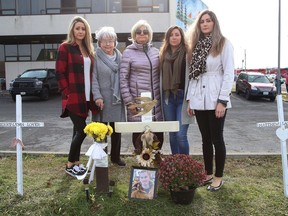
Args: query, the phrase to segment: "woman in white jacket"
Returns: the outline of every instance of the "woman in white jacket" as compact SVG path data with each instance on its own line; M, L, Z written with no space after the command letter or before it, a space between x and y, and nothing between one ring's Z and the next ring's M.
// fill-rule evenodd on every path
M200 13L196 19L188 34L188 40L189 48L187 53L188 57L189 70L189 85L187 95L188 106L187 111L190 116L195 115L202 138L202 146L205 169L207 173L207 178L204 184L210 184L207 189L210 191L215 191L220 189L224 182L222 179L223 175L226 155L226 149L223 136L223 130L227 109L231 107L230 96L232 88L234 76L234 68L233 45L222 35L216 15L212 11L206 10ZM216 170L213 178L213 162L214 148L215 150L215 160Z

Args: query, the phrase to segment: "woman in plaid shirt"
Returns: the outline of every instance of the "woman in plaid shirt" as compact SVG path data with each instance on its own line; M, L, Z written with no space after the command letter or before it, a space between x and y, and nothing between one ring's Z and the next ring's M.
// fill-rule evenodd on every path
M81 146L86 136L83 130L85 127L89 109L94 113L96 113L96 106L93 102L93 98L91 90L92 73L94 61L94 50L90 27L87 21L83 17L76 16L72 21L70 25L66 40L59 46L56 64L56 71L58 82L62 96L62 112L60 117L64 118L69 116L73 124L73 134L68 160L65 171L71 176L82 175L86 172L86 168L80 163L80 156Z

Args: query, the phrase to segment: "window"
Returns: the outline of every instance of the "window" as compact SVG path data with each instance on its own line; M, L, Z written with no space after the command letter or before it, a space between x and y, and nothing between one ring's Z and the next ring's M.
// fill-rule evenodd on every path
M122 3L122 0L109 0L109 5L108 12L111 13L117 13L122 12L122 5L121 7Z
M4 45L0 44L0 62L3 61L4 61Z
M31 61L31 45L29 44L25 44L21 45L18 45L18 49L19 55L18 53L19 57L19 61Z
M92 0L92 13L106 13L106 0Z
M17 61L17 45L5 45L5 61Z
M32 12L30 13L35 14L46 14L45 1L46 0L31 0L31 8L32 6L31 10Z
M132 0L122 0L122 9L124 13L128 13L147 12L168 12L168 0Z
M66 14L76 13L76 0L61 0L61 13Z
M76 5L77 9L77 13L91 13L91 0L77 0Z
M36 61L42 49L44 49L44 44L32 44L32 61Z
M22 15L24 15L31 14L30 5L30 0L18 0L18 10L17 14Z
M0 8L2 13L0 14L5 15L15 15L16 13L16 4L15 0L1 0L0 3L1 3Z
M47 14L60 13L60 11L61 5L60 0L50 0L48 1L46 0L46 6Z

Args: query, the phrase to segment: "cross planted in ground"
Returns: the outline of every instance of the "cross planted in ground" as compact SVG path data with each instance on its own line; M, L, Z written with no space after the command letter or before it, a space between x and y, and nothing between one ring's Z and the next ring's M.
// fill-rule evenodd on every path
M276 131L277 136L280 140L281 145L282 165L283 172L284 190L284 194L287 198L288 196L288 173L287 154L287 145L286 141L288 138L288 128L284 128L288 123L287 121L284 121L283 103L282 96L283 95L277 95L277 100L278 118L278 122L265 122L257 123L257 127L279 127Z
M16 137L12 139L14 144L15 146L16 144L17 160L17 190L20 195L23 195L23 183L22 154L22 149L23 145L22 140L22 128L25 127L44 127L44 123L42 122L22 122L22 100L21 95L16 95L16 122L0 122L0 127L15 127L16 129Z

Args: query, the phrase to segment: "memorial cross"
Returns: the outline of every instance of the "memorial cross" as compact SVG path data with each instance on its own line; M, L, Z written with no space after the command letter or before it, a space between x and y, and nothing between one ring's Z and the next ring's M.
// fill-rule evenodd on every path
M287 154L287 145L286 141L288 138L288 131L287 127L285 130L285 127L288 123L288 122L284 120L283 106L282 95L277 95L277 100L278 118L278 122L265 122L257 123L257 127L275 127L280 126L276 131L277 136L280 140L281 147L282 165L283 172L284 190L284 194L287 198L288 196L288 173Z
M16 140L14 137L13 142L15 142L17 155L17 188L18 194L23 195L23 183L22 154L22 149L23 145L22 140L22 128L25 127L44 127L44 123L42 122L22 122L22 102L21 95L16 95L16 122L0 122L0 127L15 127L16 129Z

